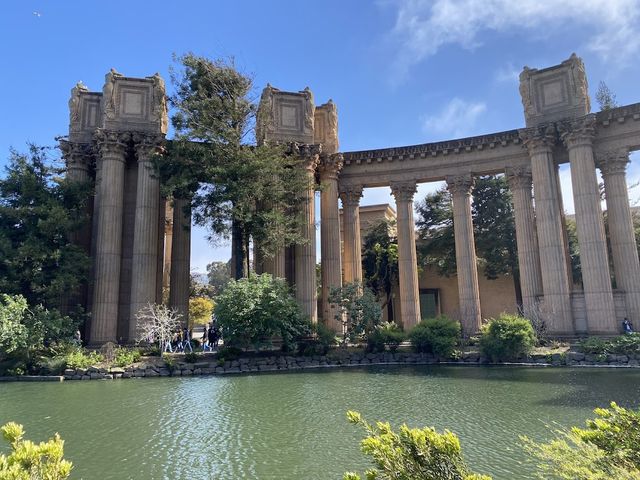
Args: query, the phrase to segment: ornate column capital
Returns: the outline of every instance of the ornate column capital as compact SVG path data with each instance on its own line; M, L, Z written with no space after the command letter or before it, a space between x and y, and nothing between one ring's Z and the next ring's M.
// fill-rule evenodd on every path
M446 177L447 188L453 196L464 195L470 195L472 189L474 185L474 177L470 174L463 174L465 175L449 176Z
M138 162L150 161L152 156L155 154L162 154L165 150L165 137L163 134L153 133L147 133L137 132L132 134L132 139Z
M322 152L322 146L319 144L303 144L292 142L289 150L291 154L296 156L301 159L306 169L311 173L315 173L315 170L319 162L320 156Z
M510 190L526 189L531 190L532 186L532 173L530 167L510 167L505 170L505 174Z
M562 140L569 149L579 146L587 145L591 146L596 132L596 118L595 114L590 114L574 120L569 120L558 123L558 129Z
M629 162L629 154L626 148L616 149L604 151L599 151L595 152L596 160L596 166L600 169L603 176L619 174L625 175L626 171L626 167Z
M534 127L521 129L518 132L524 147L528 149L530 155L540 152L550 152L556 144L557 138L557 133L554 124L547 124Z
M67 140L59 140L59 148L66 163L68 169L77 168L87 170L93 159L93 145L84 143L71 142Z
M412 202L417 189L416 181L404 181L402 182L391 182L390 185L391 190L397 202Z
M318 170L320 175L321 181L327 179L337 179L338 175L341 170L343 166L343 153L336 153L328 155L322 154L320 157L320 161L318 166Z
M351 206L358 207L363 191L363 187L359 185L349 185L345 186L339 186L339 195L342 201L344 206Z
M131 132L121 132L99 128L94 132L94 139L98 150L101 156L112 155L120 157L121 161L125 162L125 156L131 137Z

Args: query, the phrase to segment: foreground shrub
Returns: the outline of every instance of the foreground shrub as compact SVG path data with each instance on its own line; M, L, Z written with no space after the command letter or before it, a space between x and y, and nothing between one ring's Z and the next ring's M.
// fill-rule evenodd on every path
M272 337L280 337L285 348L292 349L298 339L311 333L310 321L304 318L298 305L293 297L285 280L272 277L269 273L229 282L222 293L217 297L216 316L226 345L244 348L252 346L257 350L270 346Z
M583 353L600 355L607 354L615 354L630 355L640 353L640 333L632 333L619 336L609 340L598 337L590 337L580 342L579 348Z
M440 316L435 318L423 320L412 329L409 333L409 338L412 344L414 351L420 353L432 353L435 355L446 358L451 356L460 337L461 331L460 323L445 316Z
M46 442L42 442L38 444L28 440L23 440L24 432L22 425L11 422L6 424L0 429L5 440L10 444L11 452L7 455L0 455L0 479L5 480L63 480L69 477L72 467L72 463L63 459L63 453L64 442L57 434Z
M382 324L378 325L368 337L367 340L367 352L384 352L387 345L390 351L395 352L401 343L405 340L406 336L404 332L393 322L383 322Z
M522 317L503 313L496 319L490 320L488 324L483 325L481 332L480 345L480 351L494 362L508 360L513 360L528 355L536 343L536 337L533 328L528 320Z
M343 345L346 346L349 341L354 342L359 341L362 337L366 340L369 335L381 321L382 313L381 309L373 293L367 288L363 287L359 282L345 284L341 287L331 287L329 295L329 301L333 306L337 307L335 317L337 321L343 325Z
M403 424L397 433L391 427L389 423L378 422L374 425L368 424L358 412L349 411L346 416L350 422L363 427L367 435L361 442L361 451L372 459L375 468L367 470L366 479L393 480L490 480L490 477L471 473L463 459L459 440L456 435L446 430L441 434L430 428L410 428ZM345 473L343 480L361 480L360 476L355 473Z
M326 355L330 349L338 343L335 332L332 329L321 323L317 323L312 326L312 332L313 336L302 339L298 341L298 354L307 356L320 355Z
M612 402L609 409L595 409L596 419L587 421L587 428L583 429L575 427L568 431L557 431L555 439L548 443L539 444L526 437L521 437L526 451L541 462L539 468L542 474L562 479L573 480L640 480L640 411L626 410Z
M115 355L113 365L119 367L124 367L130 365L139 361L141 357L141 352L137 349L131 349L120 347L115 350Z
M65 355L65 363L67 368L84 368L101 363L104 359L102 355L95 351L87 351L79 347L78 349L70 352Z

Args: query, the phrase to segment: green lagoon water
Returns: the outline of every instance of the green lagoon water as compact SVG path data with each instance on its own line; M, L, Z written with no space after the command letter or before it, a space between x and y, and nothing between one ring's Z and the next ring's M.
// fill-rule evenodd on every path
M362 431L346 422L345 412L350 409L360 411L367 419L452 430L460 436L467 461L476 471L493 475L495 479L516 480L533 478L533 472L518 444L518 436L525 433L536 440L551 438L547 425L573 426L592 416L592 409L614 400L622 405L637 408L640 397L640 370L604 369L437 367L377 367L292 373L218 377L138 379L131 380L51 383L0 383L0 423L13 420L25 425L29 439L41 440L58 431L65 441L65 456L74 462L73 479L278 479L340 479L344 470L364 470L369 462L358 452Z

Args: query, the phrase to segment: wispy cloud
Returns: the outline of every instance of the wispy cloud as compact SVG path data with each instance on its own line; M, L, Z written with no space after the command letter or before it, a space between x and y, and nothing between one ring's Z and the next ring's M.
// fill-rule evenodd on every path
M430 136L441 138L444 136L451 137L461 137L473 134L478 119L486 110L486 104L483 102L468 102L457 97L448 102L440 112L434 115L427 116L423 118L423 131Z
M588 27L588 32L582 42L585 48L594 52L607 62L628 63L640 50L640 0L565 0L560 3L556 0L401 0L396 3L398 11L392 35L401 47L395 71L403 76L411 66L438 52L441 47L450 44L457 44L466 49L474 49L482 44L481 34L488 31L501 32L520 32L524 35L561 32L566 25Z
M495 74L495 80L499 83L514 83L518 82L519 76L522 69L517 67L512 63L508 63L497 70Z

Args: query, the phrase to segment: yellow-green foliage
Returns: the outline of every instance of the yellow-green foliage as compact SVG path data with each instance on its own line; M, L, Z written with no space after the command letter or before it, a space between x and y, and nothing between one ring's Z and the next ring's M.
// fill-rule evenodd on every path
M211 299L204 297L189 298L189 320L192 325L206 325L210 320L215 304Z
M11 446L11 452L6 456L0 454L0 480L62 480L69 477L72 467L72 463L63 459L63 450L64 442L58 434L45 442L35 443L28 440L23 440L24 432L22 425L12 422L6 424L0 429L4 438Z
M539 468L541 472L541 478L556 478L570 480L640 480L640 411L627 410L612 403L609 409L600 409L593 410L598 418L588 420L586 429L574 427L569 431L557 431L555 439L548 443L538 444L526 437L522 437L523 444L528 453L541 461Z
M349 411L346 416L351 423L362 426L368 435L361 441L361 449L364 454L371 457L375 468L367 470L365 478L369 480L475 480L491 480L490 477L470 472L463 459L459 439L455 434L446 430L440 434L432 428L410 428L403 423L398 432L393 431L389 423L379 422L374 425L367 423L358 412ZM358 473L346 472L342 480L360 480Z

